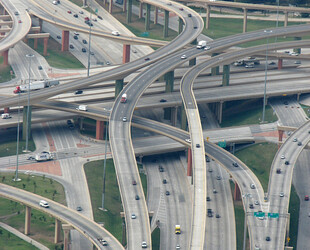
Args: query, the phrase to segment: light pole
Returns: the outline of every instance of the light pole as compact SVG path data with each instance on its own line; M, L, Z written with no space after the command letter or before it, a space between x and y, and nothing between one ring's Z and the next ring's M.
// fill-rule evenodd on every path
M247 199L249 197L251 197L251 194L246 194L242 196L244 197L242 198L245 198L245 207L244 216L245 214L244 219L244 230L243 245L243 250L247 249L246 248L246 242L247 226L247 202L248 204Z
M103 184L102 201L102 208L100 209L105 210L104 206L105 190L105 184L106 168L107 149L107 145L108 137L107 139L108 131L108 122L106 122L105 137L105 154L104 163L103 180Z
M265 112L266 96L266 90L267 76L268 60L268 44L269 40L267 36L266 54L265 63L265 74L264 87L264 91L263 106L262 123L266 122L265 121ZM265 33L270 33L273 31L271 30L264 30Z
M87 73L87 77L89 77L90 65L90 57L91 41L91 29L92 25L91 27L92 23L92 12L90 12L90 17L89 28L90 26L89 31L89 45L88 58L88 62ZM91 10L91 6L89 5L90 10Z
M16 155L16 166L15 179L14 177L13 181L19 181L22 179L18 178L18 165L19 161L18 163L19 149L19 136L20 120L20 91L18 94L18 119L17 134L17 138Z
M35 56L32 54L27 54L26 57L30 59L28 71L29 76L28 83L28 95L27 112L27 116L26 120L27 118L26 127L26 147L24 151L27 152L28 152L28 148L29 132L29 116L30 100L30 80L31 74L30 69L31 71L31 59Z

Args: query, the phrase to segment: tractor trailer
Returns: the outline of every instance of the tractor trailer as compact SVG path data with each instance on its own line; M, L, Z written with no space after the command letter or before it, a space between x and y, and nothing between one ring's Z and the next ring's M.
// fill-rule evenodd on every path
M53 86L55 86L59 84L59 80L46 80L42 81L36 81L32 82L28 85L29 84L25 84L17 86L13 92L17 94L18 93L28 92L28 90L32 91L47 88Z

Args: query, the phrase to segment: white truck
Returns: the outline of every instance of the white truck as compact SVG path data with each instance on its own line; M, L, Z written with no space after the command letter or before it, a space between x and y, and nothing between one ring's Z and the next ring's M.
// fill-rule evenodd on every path
M197 49L201 49L205 47L206 47L207 43L208 42L204 40L200 40L202 41L199 41L196 47Z
M127 95L128 94L124 93L121 98L121 103L125 103L127 100Z
M79 105L76 109L80 111L87 111L88 109L87 105Z
M35 159L37 162L44 161L48 161L53 159L51 153L49 152L44 151L35 155Z
M17 86L13 92L16 93L28 92L29 89L30 91L46 88L53 86L55 86L59 84L59 80L46 80L42 81L36 81L32 82L28 85L29 84L25 84Z

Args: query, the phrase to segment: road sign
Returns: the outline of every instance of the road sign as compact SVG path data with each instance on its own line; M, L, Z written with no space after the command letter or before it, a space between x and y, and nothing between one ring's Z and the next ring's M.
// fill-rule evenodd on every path
M224 148L226 147L226 141L224 140L219 142L218 141L218 146Z
M291 241L290 240L290 237L287 237L287 242Z
M98 9L96 7L95 12L96 13L98 13Z
M268 213L268 217L271 218L279 218L279 213Z
M265 217L265 213L263 212L254 212L254 216L257 217Z
M149 32L143 32L142 34L141 32L141 37L149 37Z
M206 137L206 140L209 141L209 137Z

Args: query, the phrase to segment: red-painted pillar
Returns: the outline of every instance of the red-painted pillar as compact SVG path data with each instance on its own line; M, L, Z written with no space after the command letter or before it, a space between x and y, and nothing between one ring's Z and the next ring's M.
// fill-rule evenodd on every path
M123 64L124 64L130 61L130 45L126 44L123 44Z
M278 70L281 70L282 68L283 63L283 59L278 59Z
M8 65L8 50L6 50L2 52L3 60L3 65L6 66Z
M41 34L42 30L43 19L39 19L39 25L40 29L39 31Z
M4 109L4 113L9 113L10 111L9 107L5 107Z
M62 33L62 46L61 51L68 51L69 47L69 31L65 30L63 30Z
M283 136L284 131L283 130L279 130L278 133L278 141L281 142L282 142ZM280 147L280 143L278 143L278 150Z
M237 200L241 200L241 193L238 185L235 181L234 197L234 200L237 201Z
M104 121L98 121L97 119L96 124L96 139L99 140L103 140L104 138Z
M127 10L127 0L124 0L123 3L123 12L126 12Z
M25 37L23 40L25 44L28 44L28 38Z
M47 36L45 39L44 37L44 46L43 55L46 56L47 54L48 39L48 38Z
M187 176L192 176L192 155L191 148L188 148L188 152L187 167Z

